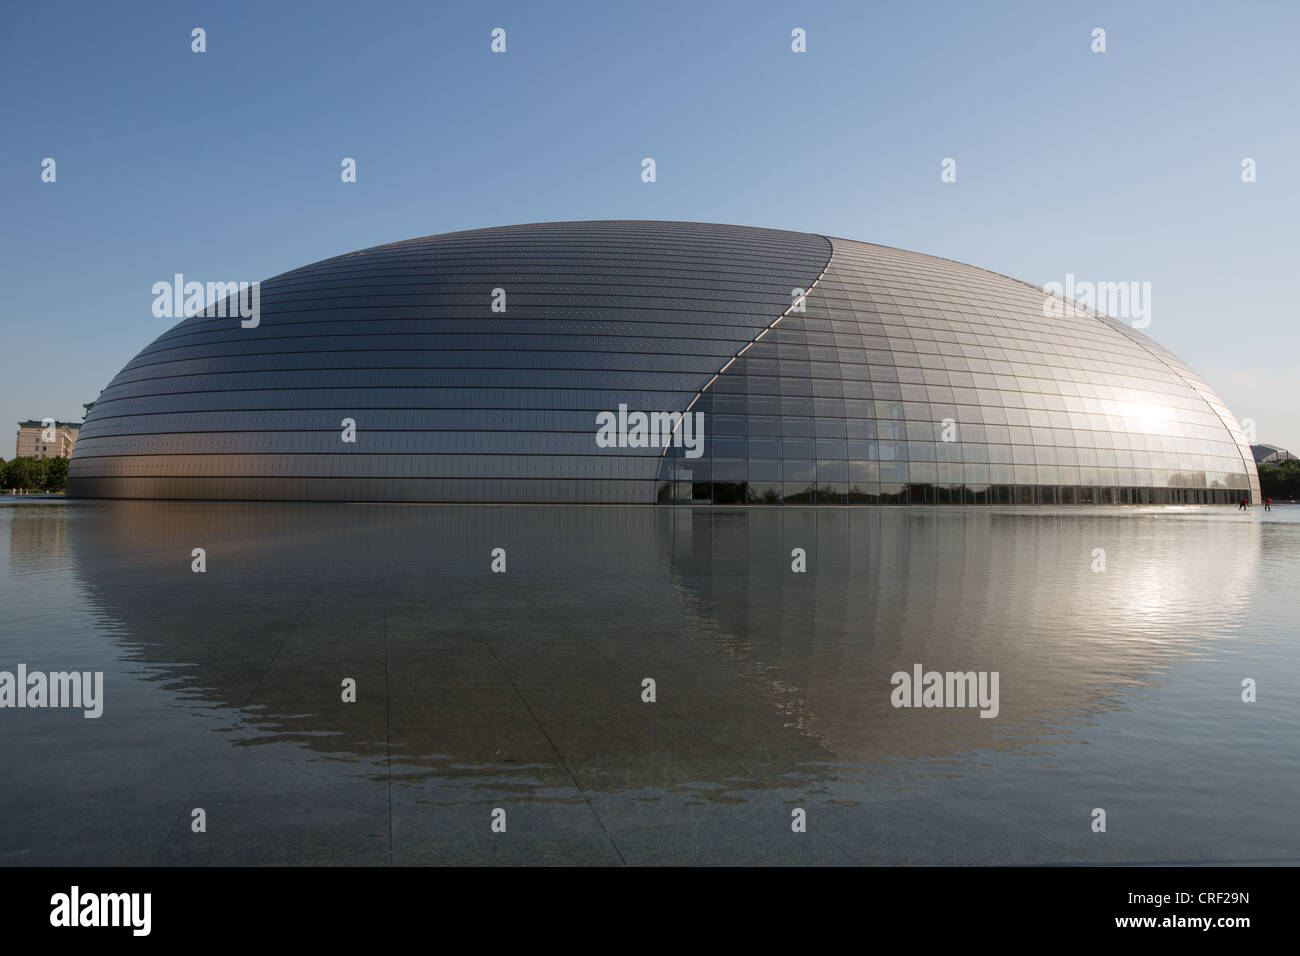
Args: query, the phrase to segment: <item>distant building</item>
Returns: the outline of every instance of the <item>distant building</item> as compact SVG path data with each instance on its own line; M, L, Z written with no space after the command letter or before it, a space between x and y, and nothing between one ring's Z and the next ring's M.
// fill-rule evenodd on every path
M40 421L29 420L19 422L16 445L16 457L41 458L70 457L78 437L81 423L53 422L52 426Z
M1293 460L1298 457L1285 449L1271 444L1253 444L1251 448L1256 464L1261 465L1266 464L1275 465L1286 461Z

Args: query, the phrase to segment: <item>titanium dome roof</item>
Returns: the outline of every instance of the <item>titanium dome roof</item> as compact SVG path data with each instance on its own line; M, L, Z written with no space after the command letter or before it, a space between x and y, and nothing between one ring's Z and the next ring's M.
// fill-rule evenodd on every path
M379 246L309 265L261 283L260 324L243 329L238 318L188 317L150 344L116 376L91 408L71 458L67 494L85 497L507 502L944 503L1226 502L1259 494L1252 453L1237 423L1214 392L1187 366L1143 334L1114 319L1087 314L1045 318L1043 289L970 266L888 247L800 233L713 224L615 221L532 224L454 233ZM703 413L703 454L676 447L600 447L597 415L633 411ZM343 441L343 419L355 421L355 442ZM809 290L800 312L793 289Z

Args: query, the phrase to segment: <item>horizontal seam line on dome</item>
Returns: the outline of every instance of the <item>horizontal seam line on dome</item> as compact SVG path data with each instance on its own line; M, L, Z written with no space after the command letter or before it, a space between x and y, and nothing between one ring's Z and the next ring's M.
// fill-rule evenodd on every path
M511 391L544 392L567 391L598 392L608 392L615 395L629 391L669 394L688 393L695 390L685 386L673 388L598 386L577 389L560 386L524 386L511 387ZM134 417L153 414L191 413L198 414L272 410L271 407L243 409L233 407L218 409L164 409L153 412L129 412L129 416ZM155 393L148 395L108 399L104 403L138 402L148 398L165 397L187 394L231 394L242 390L230 389L226 390L206 390L190 393ZM502 391L489 386L430 386L421 388L425 391L463 391L481 389L491 391ZM336 411L340 406L274 406L287 411L306 410ZM324 391L329 389L294 390L290 389L259 389L243 390L250 394L266 392ZM425 409L406 406L396 406L389 409L397 411L420 411ZM90 426L115 417L128 417L121 413L85 423ZM433 410L453 409L458 406L434 406ZM388 390L408 390L412 386L395 386ZM347 386L332 390L337 391L346 390L355 387ZM514 406L499 406L506 409ZM375 406L385 408L389 406Z
M742 273L758 276L800 271L815 263L819 257L808 255L747 255L719 254L713 248L681 249L669 254L649 254L635 249L592 246L572 249L504 250L487 254L446 251L336 263L311 264L279 274L265 281L279 283L306 281L328 276L349 277L396 272L406 275L434 273L466 267L481 272L517 267L561 270L571 266L592 269L601 266L626 264L629 268L671 273L694 274L705 272L721 275ZM851 282L879 284L895 275L880 273L866 276L849 276ZM919 282L917 277L900 277ZM951 283L962 287L968 283Z
M322 391L342 392L360 389L368 392L421 390L426 391L460 391L478 389L501 391L501 386L483 385L479 386L451 385L418 386L414 385L377 386L314 386L300 389L270 387L218 389L205 388L186 392L158 392L105 399L103 403L134 402L188 395L226 395L240 393L251 395L280 392L296 393ZM671 394L695 391L688 384L677 386L652 387L620 385L575 387L561 386L506 386L516 391L602 391L616 393L630 391ZM191 409L196 412L233 412L242 410L235 407L221 409ZM673 373L700 375L709 373Z
M187 349L208 348L233 344L257 345L261 342L272 343L279 341L356 338L371 341L388 337L480 335L509 339L513 337L524 338L568 337L581 339L598 337L635 340L642 339L662 340L666 342L706 342L729 343L749 341L745 336L698 335L683 336L593 334L589 332L557 333L512 330L480 333L460 331L450 332L389 331L381 332L335 332L327 330L309 334L294 332L288 334L230 338L161 346L140 352L136 359ZM404 346L389 346L370 349L338 349L329 351L402 351ZM151 362L139 364L157 364L186 359L168 358L161 362ZM527 351L526 347L507 348L503 351ZM200 355L195 358L215 358L221 355ZM482 351L496 351L496 349L483 347ZM224 353L228 355L265 353ZM814 345L814 348L838 347ZM439 349L422 349L422 351L439 351ZM863 348L848 346L838 346L842 348ZM704 328L697 324L689 328ZM669 352L665 354L691 354ZM138 367L128 364L125 368Z
M474 248L449 244L436 247L410 248L381 255L336 257L302 265L276 274L277 279L333 273L349 274L378 269L422 269L442 263L487 263L502 262L539 263L578 261L622 261L696 269L718 265L735 265L755 271L805 266L820 260L822 253L790 246L724 246L708 241L675 244L669 248L660 244L629 243L593 242L480 245ZM849 274L852 281L878 281L896 276L914 282L933 277L932 273L875 267L863 274ZM949 279L954 285L986 285L972 277L962 276Z
M410 239L329 257L299 268L390 258L420 257L447 251L465 254L475 254L487 251L517 252L521 250L549 252L553 249L641 250L661 255L671 255L682 251L699 250L719 255L779 257L806 256L813 254L803 248L812 244L807 237L769 239L758 237L748 238L734 234L702 234L664 238L645 235L612 238L608 233L594 233L528 237L521 235L470 239L438 236ZM864 258L868 262L875 263L876 258ZM891 262L895 268L907 267Z
M509 331L410 331L385 332L324 332L313 334L295 334L259 336L255 340L237 335L233 338L192 343L185 345L172 345L154 352L141 352L137 357L188 348L206 348L232 344L257 344L283 341L333 338L338 339L354 338L372 341L378 337L475 336L510 339L527 337L583 340L598 338L676 342L708 342L725 343L750 340L742 336L724 338L713 335L666 335L599 333L584 331L563 332ZM438 348L412 349L408 346L389 345L366 349L293 350L313 353L383 351L442 351ZM256 352L252 353L226 353L209 356L195 356L196 359L255 354L276 354L273 352ZM482 349L486 351L531 351L527 346L515 345L505 349ZM809 346L817 348L861 348L861 346ZM548 351L565 351L571 349L544 349ZM168 359L164 361L177 361L186 359ZM138 367L128 364L124 369ZM690 328L704 328L693 324Z
M684 279L706 276L722 281L739 282L752 279L764 284L777 284L779 275L796 275L810 264L804 257L785 260L692 257L688 260L679 257L659 259L633 255L591 255L589 249L586 254L576 253L571 256L516 256L487 260L480 256L420 258L358 264L353 268L318 268L304 267L261 280L259 284L271 287L308 285L331 280L341 281L392 278L436 280L446 276L469 275L489 277L517 270L542 277L552 275L556 277L598 275L613 283L620 278L671 278Z
M593 249L570 256L543 255L531 256L501 256L497 262L490 264L481 256L444 256L431 260L424 257L353 264L355 268L301 268L260 281L271 286L308 284L332 277L342 280L375 276L410 277L464 274L464 266L477 265L472 271L476 275L488 275L520 269L550 270L557 276L563 276L572 265L594 271L603 265L605 273L623 266L646 269L651 272L619 271L615 275L639 276L663 273L671 277L714 276L721 279L753 276L761 281L774 282L773 274L796 274L814 264L801 257L781 259L763 258L705 257L696 252L689 260L679 257L649 257L631 254L613 255Z
M261 356L324 355L363 355L373 353L405 352L438 355L458 354L475 355L489 352L493 355L527 356L541 354L572 354L598 356L651 356L686 360L725 357L731 354L722 352L668 353L657 351L633 351L579 350L544 348L505 350L463 349L388 348L384 349L337 349L321 350L299 349L174 358L165 362L144 363L124 369L119 375L131 371L168 366L186 362L232 361ZM256 372L282 372L408 370L415 371L460 368L485 368L547 370L568 366L549 366L538 369L531 366L515 366L495 364L482 366L448 365L406 365L386 364L370 366L309 366L278 368L206 370L142 377L133 381L145 381L205 374L246 374ZM870 363L839 362L834 364L871 367ZM622 370L615 366L605 366L604 370ZM873 366L895 368L898 366Z
M423 269L409 272L372 272L343 275L331 273L315 277L263 281L258 287L271 287L269 294L287 293L301 287L381 286L396 281L403 285L489 285L502 279L514 277L518 282L530 285L558 284L564 282L584 282L600 287L633 287L653 285L658 282L681 283L705 277L722 287L733 286L741 290L757 287L781 287L787 277L797 276L797 271L733 269L722 271L706 269L656 269L648 267L610 272L610 264L599 266L586 260L561 267L525 269L526 263L501 264L492 268Z
M609 316L566 316L518 315L518 307L515 315L489 312L489 306L481 306L482 312L475 315L464 309L464 303L452 303L442 306L425 303L400 304L392 303L374 303L367 305L292 308L275 310L274 315L307 315L323 312L349 312L391 309L424 309L457 310L454 315L432 315L405 317L356 318L344 315L338 318L323 318L285 324L347 323L391 321L472 321L476 320L545 322L557 318L563 321L624 321L619 314L636 315L651 312L664 312L670 315L691 316L723 315L741 318L767 314L742 308L662 308L654 306L528 303L524 311L591 309L605 313ZM222 317L188 316L182 322L198 317L204 320L183 328L177 326L159 335L153 344L184 336L234 330L231 321L242 317L237 314ZM695 301L701 304L732 303L738 306L762 306L761 302L740 302L736 300L699 300L675 299L671 301ZM657 318L650 321L663 324L699 325L703 323L684 321L673 322L670 318ZM629 324L639 321L631 318Z
M757 298L750 300L726 298L636 295L621 297L629 300L629 304L588 302L556 303L530 301L522 308L529 310L601 309L617 313L622 310L633 312L664 311L685 314L711 314L744 316L765 314L746 307L761 308L765 303ZM420 292L397 296L369 297L363 295L331 297L306 300L294 299L293 304L303 306L296 308L275 308L271 314L282 315L328 311L356 311L366 309L450 309L465 310L459 317L467 319L506 316L507 322L511 317L508 313L490 312L490 302L477 307L464 302L435 303L431 302L403 303L383 300L421 297ZM183 322L196 318L203 320L183 330L178 327L160 335L158 341L164 340L169 336L197 331L196 326L226 322L241 318L236 309L234 314L223 316L207 316L197 313L179 320ZM663 308L646 304L651 303L693 303L697 307L689 308L681 307ZM597 299L599 295L556 293L556 297ZM368 299L364 304L341 305L351 299ZM479 315L470 314L467 307L479 308L483 311ZM710 308L703 307L716 304L734 307ZM324 302L330 305L307 305L306 302ZM336 321L371 321L344 318Z

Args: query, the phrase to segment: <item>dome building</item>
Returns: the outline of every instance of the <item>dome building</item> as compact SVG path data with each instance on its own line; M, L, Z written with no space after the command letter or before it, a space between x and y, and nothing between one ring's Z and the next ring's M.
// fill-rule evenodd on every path
M1218 396L1186 365L1125 322L1081 310L1048 308L1048 293L1027 283L929 255L818 235L712 224L614 221L535 224L454 233L379 246L316 263L262 282L256 321L200 314L183 320L144 349L109 384L88 413L71 459L67 494L80 497L461 502L777 504L938 503L970 504L1227 503L1259 494L1250 444Z

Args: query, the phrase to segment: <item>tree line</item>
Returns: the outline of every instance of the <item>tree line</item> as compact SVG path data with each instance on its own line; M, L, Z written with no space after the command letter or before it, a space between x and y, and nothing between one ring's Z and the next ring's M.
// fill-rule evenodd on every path
M63 457L38 458L18 457L6 462L0 461L0 484L5 490L27 493L39 492L44 493L57 493L65 490L68 471L68 459Z
M1265 497L1280 499L1300 498L1300 459L1291 459L1279 464L1258 466L1261 489L1261 494Z

